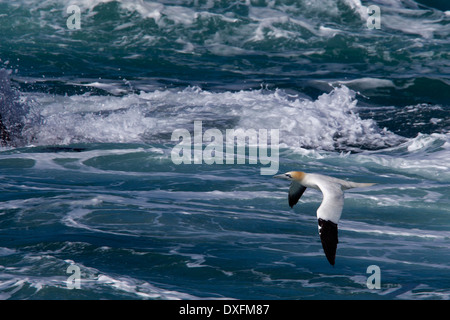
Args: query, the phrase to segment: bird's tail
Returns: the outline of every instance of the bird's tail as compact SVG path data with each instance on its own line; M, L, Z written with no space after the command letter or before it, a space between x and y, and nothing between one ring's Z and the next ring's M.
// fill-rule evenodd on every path
M354 188L367 187L377 184L375 183L360 183L349 181L342 180L341 185L343 190Z

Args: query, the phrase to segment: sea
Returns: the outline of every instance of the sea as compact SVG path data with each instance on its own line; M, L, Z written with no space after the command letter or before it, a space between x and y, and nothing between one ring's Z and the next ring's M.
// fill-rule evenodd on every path
M0 299L23 300L110 299L163 300L232 299L245 300L450 299L450 2L446 0L161 0L0 0L0 114L1 118L0 177ZM322 200L321 192L308 188L296 206L288 207L289 182L271 177L289 171L317 173L355 182L372 182L375 186L346 190L335 265L328 264L319 238L316 211ZM244 133L244 140L227 140L229 130Z

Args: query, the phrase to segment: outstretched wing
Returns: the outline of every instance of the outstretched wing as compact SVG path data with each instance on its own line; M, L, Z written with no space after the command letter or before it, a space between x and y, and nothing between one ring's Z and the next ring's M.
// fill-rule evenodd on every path
M323 195L323 199L321 204L317 211L317 218L320 218L324 220L328 220L336 224L339 222L341 215L344 203L344 194L341 188L340 184L323 181L319 181L317 184Z
M317 211L318 224L319 234L325 254L330 264L334 266L338 240L338 224L342 212L344 201L344 194L339 184L327 182L325 183L318 182L317 184L323 195L323 200Z
M337 247L338 241L338 229L336 224L330 221L321 219L319 217L318 221L319 229L319 233L322 244L323 249L325 253L326 257L330 264L334 266Z
M288 197L289 202L289 206L292 208L299 200L302 195L306 189L307 188L303 186L299 183L293 180L290 186Z

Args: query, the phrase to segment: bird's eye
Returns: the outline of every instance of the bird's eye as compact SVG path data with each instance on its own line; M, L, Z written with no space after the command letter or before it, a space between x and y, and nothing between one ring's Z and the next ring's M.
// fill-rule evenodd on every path
M287 177L292 178L291 174L286 174Z

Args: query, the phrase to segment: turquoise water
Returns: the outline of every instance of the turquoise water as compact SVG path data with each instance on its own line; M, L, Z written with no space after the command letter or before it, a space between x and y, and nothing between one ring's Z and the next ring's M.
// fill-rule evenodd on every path
M450 165L450 110L449 7L446 1L227 1L109 1L105 0L73 1L80 9L81 29L68 30L67 1L0 1L0 115L9 136L0 149L0 299L422 299L450 299ZM294 170L319 173L359 182L377 182L375 186L347 191L339 231L339 240L335 267L327 263L317 231L316 211L322 199L320 192L308 189L293 210L287 204L288 183L260 173L267 164L246 154L245 163L222 164L192 163L175 165L171 154L178 141L171 136L176 129L186 129L194 137L194 121L202 121L204 131L214 128L224 135L230 129L279 130L279 173ZM368 5L380 6L381 29L368 29ZM380 267L380 289L368 288L368 266ZM68 289L69 266L79 268L79 289Z

